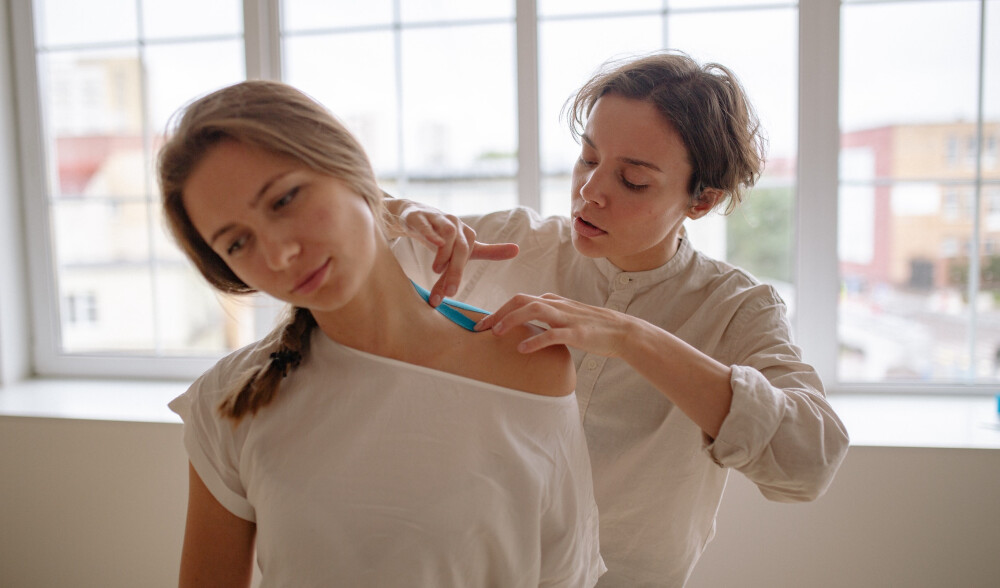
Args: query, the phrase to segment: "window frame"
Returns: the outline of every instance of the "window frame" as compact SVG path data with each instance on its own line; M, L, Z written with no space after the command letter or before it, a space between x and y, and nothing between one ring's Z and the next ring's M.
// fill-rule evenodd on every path
M793 266L796 309L813 309L795 314L793 330L806 360L815 367L831 393L865 393L950 394L959 393L994 394L996 386L988 384L867 383L850 384L837 381L838 344L837 313L840 278L837 249L840 133L839 124L841 0L801 0L798 4L798 107L796 195ZM31 341L31 372L41 376L84 377L124 377L146 379L191 379L217 361L209 358L144 357L113 354L61 354L58 350L60 324L49 310L59 305L51 261L53 257L45 188L46 168L34 37L33 2L10 2L10 27L13 36L12 59L16 97L21 204L27 230L22 232L28 282L23 288L24 299L34 301L25 331L14 336L26 345ZM515 0L518 131L518 203L537 209L541 206L541 171L539 145L538 23L535 0ZM280 0L243 0L244 40L247 78L281 79ZM0 348L12 344L8 332L0 330ZM4 279L17 277L13 268L0 268ZM0 364L0 383L6 370Z

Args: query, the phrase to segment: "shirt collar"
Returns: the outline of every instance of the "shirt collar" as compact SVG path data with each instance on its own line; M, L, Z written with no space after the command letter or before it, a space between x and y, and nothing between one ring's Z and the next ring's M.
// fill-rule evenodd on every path
M635 289L641 289L670 279L678 275L688 266L694 255L694 250L687 237L679 237L678 242L678 248L673 257L664 264L656 268L648 270L635 272L627 272L620 269L606 258L594 259L595 263L600 272L612 283L626 279Z

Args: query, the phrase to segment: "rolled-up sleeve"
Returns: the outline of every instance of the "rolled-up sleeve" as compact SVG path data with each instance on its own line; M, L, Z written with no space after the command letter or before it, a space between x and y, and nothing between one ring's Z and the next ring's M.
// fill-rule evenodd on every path
M825 397L821 381L813 368L801 360L799 350L791 343L782 301L774 294L755 300L742 309L731 327L730 340L737 342L736 354L743 357L732 366L731 384L733 395L730 411L715 440L706 439L706 450L717 464L738 470L754 482L767 499L784 502L810 501L822 495L829 486L845 456L849 445L847 430Z

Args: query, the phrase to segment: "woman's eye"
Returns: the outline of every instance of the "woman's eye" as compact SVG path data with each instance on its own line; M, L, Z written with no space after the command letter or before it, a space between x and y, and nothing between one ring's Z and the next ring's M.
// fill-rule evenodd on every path
M272 206L272 210L277 210L282 208L290 203L295 197L299 191L299 187L297 186L286 193L276 200Z
M246 237L240 237L232 242L227 248L227 255L233 255L237 253L242 249L246 242Z
M624 186L628 189L632 191L638 192L645 189L649 186L645 184L637 184L630 182L623 176L621 180Z
M580 164L581 164L588 167L594 166L596 162L589 160L582 156L578 160Z

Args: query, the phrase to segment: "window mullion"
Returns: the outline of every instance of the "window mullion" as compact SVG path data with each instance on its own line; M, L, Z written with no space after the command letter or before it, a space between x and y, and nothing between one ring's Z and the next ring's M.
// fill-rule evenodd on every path
M978 301L980 286L980 274L981 270L980 249L982 226L981 204L982 200L983 172L982 167L984 140L985 63L986 57L986 0L980 0L977 88L976 143L974 171L972 235L968 248L969 267L968 300L969 321L968 326L968 349L969 357L968 376L971 381L976 378L977 368L976 344L978 336Z
M246 78L251 79L265 79L278 80L282 79L281 56L280 0L243 0L245 57L246 61Z
M541 211L540 182L541 175L540 164L538 61L537 10L535 0L517 0L516 7L517 96L518 140L518 204Z
M60 341L59 300L56 280L55 257L52 247L49 201L46 183L45 146L39 86L33 7L30 2L15 2L10 5L11 12L18 112L22 201L27 224L25 247L28 257L29 287L32 322L34 371L42 372L56 364Z
M839 279L837 242L839 130L839 78L840 4L838 0L817 0L799 3L798 122L798 150L795 283L796 287L796 332L806 360L815 366L822 379L829 384L835 384L838 347L837 322Z

